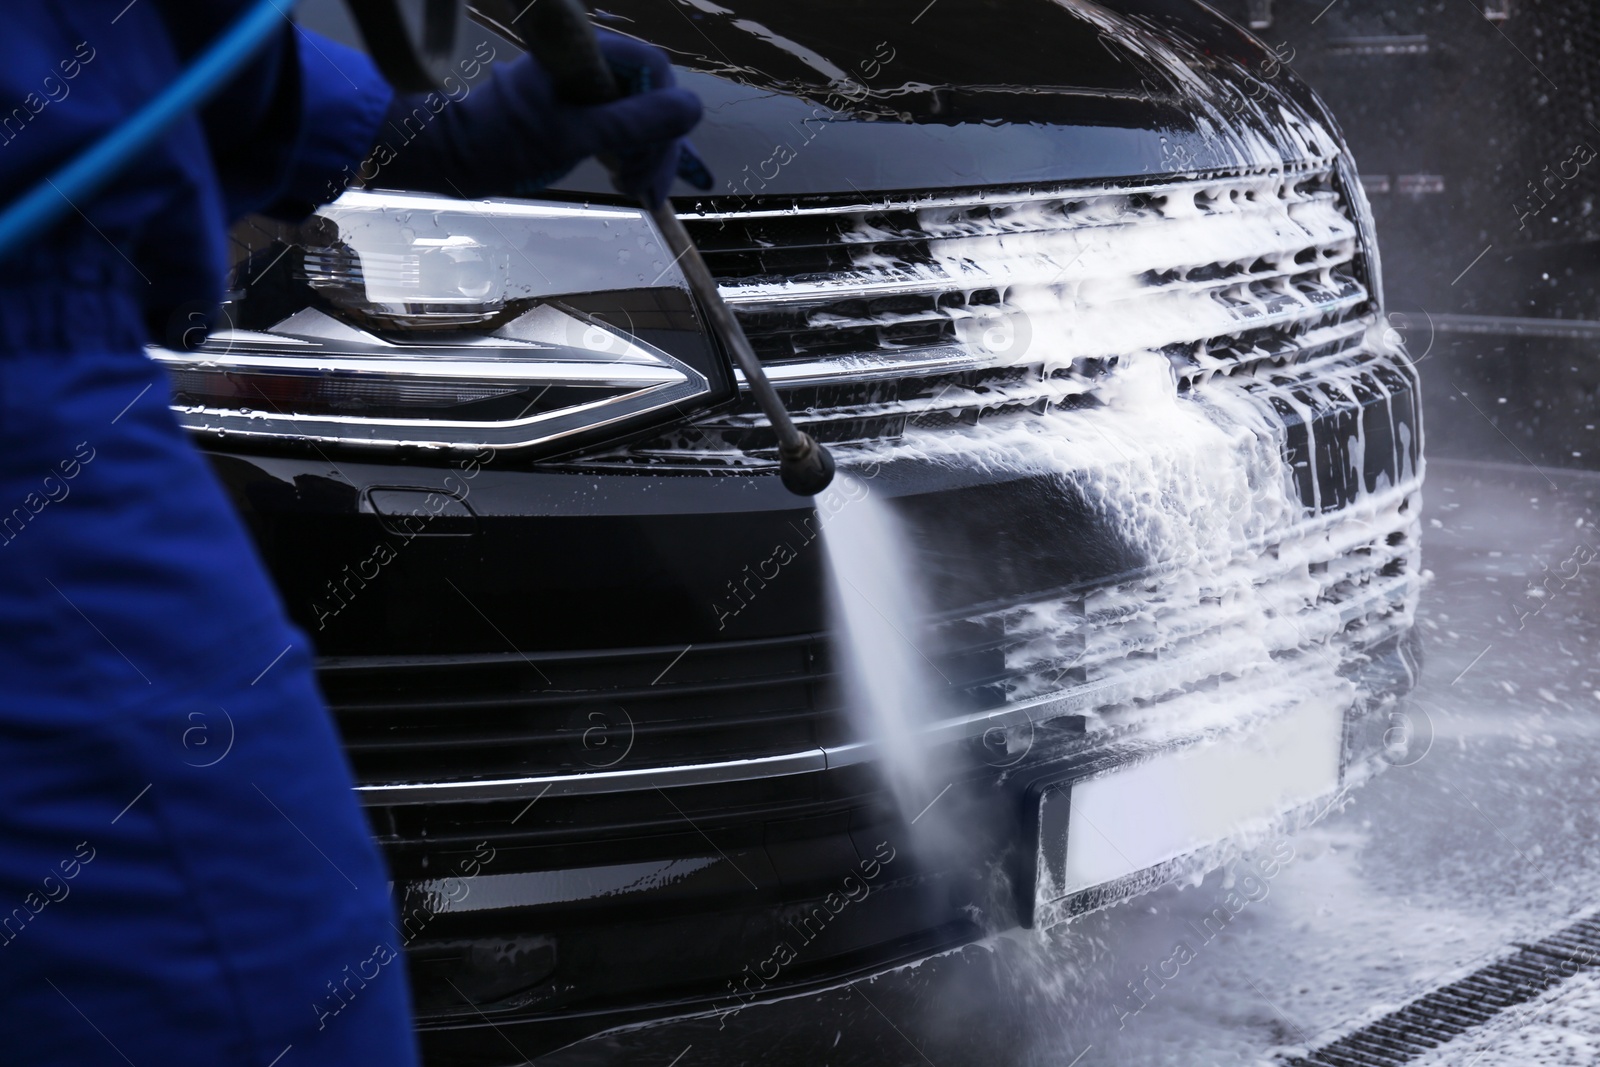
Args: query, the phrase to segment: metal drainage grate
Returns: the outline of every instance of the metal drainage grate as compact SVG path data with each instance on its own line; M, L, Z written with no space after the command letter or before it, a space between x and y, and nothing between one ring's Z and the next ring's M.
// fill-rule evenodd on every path
M1301 1057L1287 1059L1288 1067L1385 1067L1402 1064L1486 1022L1504 1010L1533 999L1582 970L1600 967L1600 916L1588 916L1541 940L1518 945L1518 951L1417 999L1402 1008Z

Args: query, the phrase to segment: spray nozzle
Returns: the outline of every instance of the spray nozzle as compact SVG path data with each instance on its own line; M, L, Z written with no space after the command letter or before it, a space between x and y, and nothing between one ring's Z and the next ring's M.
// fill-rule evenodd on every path
M835 465L830 452L807 433L796 431L795 439L779 445L780 477L784 486L796 495L813 496L823 491L832 482L835 472Z

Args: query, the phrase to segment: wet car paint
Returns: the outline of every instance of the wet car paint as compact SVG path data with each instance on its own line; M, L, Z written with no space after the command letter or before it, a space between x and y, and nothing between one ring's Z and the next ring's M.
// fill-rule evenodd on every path
M1112 177L1161 176L1303 159L1329 151L1333 125L1320 104L1260 43L1193 2L1095 4L1079 0L1020 0L1014 3L896 0L884 3L690 5L686 8L629 0L603 6L601 22L666 48L708 108L694 139L718 180L708 198L833 194L1003 186ZM602 167L587 163L554 188L601 199L613 197Z

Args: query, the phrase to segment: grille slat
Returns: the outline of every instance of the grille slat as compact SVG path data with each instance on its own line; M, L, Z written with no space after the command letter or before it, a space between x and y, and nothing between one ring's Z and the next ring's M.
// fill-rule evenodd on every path
M480 711L506 712L572 705L605 700L620 702L659 697L663 690L652 691L649 687L619 687L603 691L553 688L543 691L520 692L516 691L485 694L441 694L435 698L415 697L388 699L366 697L342 705L348 714L381 717L391 720L397 715L433 716L443 712L467 715ZM747 693L751 691L788 686L808 681L811 675L800 675L713 681L696 684L675 684L668 690L676 700L712 699L726 692Z
M832 443L900 439L912 427L938 429L1086 404L1116 359L1134 351L1160 351L1175 363L1183 390L1364 350L1374 303L1362 280L1358 230L1331 169L1310 169L1144 186L1040 189L882 202L823 202L681 216L796 420L818 439ZM599 463L765 465L776 442L748 395L738 408L596 458ZM1021 371L1024 379L994 396L983 377ZM884 380L899 386L886 397Z

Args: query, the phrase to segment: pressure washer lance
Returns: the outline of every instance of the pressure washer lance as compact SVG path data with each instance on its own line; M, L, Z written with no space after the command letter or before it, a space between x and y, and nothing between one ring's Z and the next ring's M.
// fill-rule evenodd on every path
M801 496L815 496L830 484L836 468L828 450L795 425L754 353L742 327L718 291L717 283L669 201L659 205L644 204L669 249L681 267L690 288L710 316L712 328L732 353L759 406L772 425L779 441L780 475L784 487ZM607 102L622 95L598 47L587 14L577 0L539 0L514 21L527 26L525 32L496 18L496 28L517 35L551 75L558 93L568 104L591 105Z

